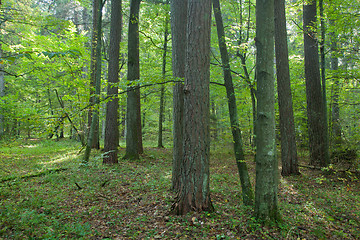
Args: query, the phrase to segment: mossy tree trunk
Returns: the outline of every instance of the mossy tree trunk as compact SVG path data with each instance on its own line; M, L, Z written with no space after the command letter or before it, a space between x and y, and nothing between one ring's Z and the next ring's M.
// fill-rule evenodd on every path
M277 197L278 189L278 163L276 155L275 130L275 123L274 68L274 0L256 0L256 38L255 42L257 51L256 56L257 95L260 96L257 100L256 140L256 175L255 198L255 217L262 222L274 222L280 220Z
M99 102L101 79L101 41L102 29L101 25L102 21L102 14L103 2L100 0L94 0L94 4L97 4L94 7L94 11L97 11L97 14L93 14L98 18L94 19L97 23L93 33L96 37L96 43L92 43L96 46L94 55L96 59L92 59L92 64L94 64L92 71L96 71L92 75L94 78L95 89L94 94L93 104L95 104L94 108L92 112L91 123L89 132L88 137L87 145L85 151L83 162L86 163L88 162L90 156L91 148L93 148L96 144L99 149L99 143L98 145L99 138L98 134L99 124Z
M219 0L212 0L214 12L215 17L220 51L221 55L223 72L224 76L224 81L227 94L231 128L232 132L233 140L234 152L242 189L243 202L247 205L253 205L254 196L253 193L252 188L243 150L242 138L238 120L236 100L235 94L229 61L228 51L226 46L224 29Z

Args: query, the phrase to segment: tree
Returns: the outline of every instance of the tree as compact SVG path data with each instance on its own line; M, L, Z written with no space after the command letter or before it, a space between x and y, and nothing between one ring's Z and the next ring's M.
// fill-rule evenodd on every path
M90 104L97 107L98 101L98 96L95 96L100 93L100 89L98 92L96 91L97 85L97 77L101 78L101 51L102 17L102 12L103 4L102 0L93 0L93 26L91 44L91 51L90 82ZM90 108L88 115L88 129L89 127L88 138L92 138L91 147L96 149L100 149L99 137L99 123L98 116L95 116L95 119L93 132L94 136L90 136L91 126L93 121L93 117L98 113L92 113L98 111Z
M164 148L163 143L163 131L164 111L165 91L165 87L163 83L160 87L160 108L159 113L158 134L158 148ZM169 38L168 40L169 30L169 23L168 8L166 8L166 15L164 25L164 38L162 62L162 78L165 79L166 71L166 65L167 61L166 61L168 49L168 44ZM167 0L166 5L170 2Z
M222 65L224 77L224 82L226 89L228 101L228 105L230 118L230 123L232 132L233 140L234 152L239 175L242 188L243 200L244 204L249 205L253 205L254 198L246 163L243 148L241 133L238 120L237 107L235 94L229 61L229 58L225 40L225 36L223 23L220 6L219 0L212 0L216 22L217 31L218 35L219 47L221 55L222 61Z
M5 83L3 67L2 52L2 45L0 42L0 101L2 102L5 95ZM1 112L0 114L0 139L1 139L4 133L4 116ZM3 110L0 111L3 112Z
M256 0L256 38L255 43L257 51L256 56L257 95L262 97L257 98L256 142L256 175L255 198L255 215L258 220L265 222L280 221L280 216L277 203L278 181L278 164L276 156L275 129L275 114L274 103L275 99L274 92L274 71L273 67L274 53L274 1L264 0Z
M173 77L177 80L182 80L185 76L185 62L186 40L187 12L187 8L188 0L174 0L170 1L172 45L172 61ZM184 126L183 118L184 114L184 96L183 83L179 82L174 84L173 91L173 154L172 177L172 190L176 191L180 190L181 169L183 164L183 148Z
M110 38L109 54L108 77L108 83L107 96L112 98L106 103L106 114L104 148L105 154L103 159L103 163L117 163L118 161L117 152L118 154L119 134L119 115L118 111L119 105L118 92L118 88L116 85L119 81L119 68L120 46L122 36L122 0L111 0L111 15Z
M304 40L305 71L306 93L307 104L308 126L309 139L310 161L311 165L327 166L329 163L329 156L327 140L327 130L324 100L321 86L321 82L319 66L318 44L318 40L316 36L316 21L317 17L316 0L312 0L309 2L304 4L303 9Z
M97 104L92 112L90 129L89 131L87 145L85 151L83 162L87 163L89 159L91 150L95 145L99 145L95 142L98 142L99 117L99 113L98 106L100 101L99 99L100 95L101 75L101 45L102 25L101 27L102 19L102 12L103 4L102 0L94 0L94 3L98 6L94 6L94 11L98 12L97 14L93 14L98 18L94 18L94 22L97 22L97 24L94 24L93 35L97 36L96 37L96 42L92 42L95 44L95 53L91 55L96 57L91 60L94 65L92 69L92 77L95 79L93 80L95 87L94 98L92 104ZM94 47L92 45L92 50Z
M285 0L274 0L275 30L275 42L276 62L277 84L280 119L281 149L282 170L281 174L284 176L295 174L299 174L296 142L295 135L295 128L292 103L292 98L290 82L290 75L288 54L286 22L285 9Z
M211 0L200 1L196 0L188 0L186 51L184 97L184 140L183 165L181 169L180 191L177 194L177 199L173 206L173 213L183 215L191 211L213 211L213 206L210 198L209 177L210 140L209 127L209 93L210 71L210 42L211 20Z
M332 102L331 109L331 122L332 144L332 149L337 148L341 145L342 141L342 133L340 121L340 109L339 104L340 84L339 77L337 73L339 66L338 55L337 57L338 45L337 38L335 32L331 32L330 36L331 48L330 46L331 54L330 64L333 74L333 78L334 80L332 89L331 102ZM330 20L330 25L335 26L335 23L333 19Z
M138 159L140 154L143 152L142 139L141 111L140 108L140 89L135 85L137 84L133 84L128 87L127 98L126 128L126 153L124 158L133 159ZM133 82L134 81L140 79L139 52L139 16L140 4L141 0L131 0L130 7L129 29L128 34L128 68L127 79Z

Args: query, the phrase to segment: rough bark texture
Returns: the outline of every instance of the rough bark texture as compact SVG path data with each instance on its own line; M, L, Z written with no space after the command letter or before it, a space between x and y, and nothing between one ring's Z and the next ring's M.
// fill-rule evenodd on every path
M254 197L250 180L243 150L242 138L238 120L236 100L235 94L229 61L229 58L225 40L225 36L223 22L221 13L219 0L212 0L216 22L217 31L218 35L219 47L221 55L223 72L224 76L224 81L226 89L227 94L231 128L232 132L233 140L234 152L242 189L243 200L244 204L249 205L253 205Z
M184 138L183 168L181 170L181 176L180 191L178 192L177 199L173 206L173 213L183 215L191 211L201 212L202 211L213 211L213 206L210 199L209 176L210 141L209 126L209 93L210 71L210 42L211 20L211 0L200 1L196 0L189 0L188 5L187 40L185 76L184 94L184 123L185 125Z
M126 126L126 153L124 158L134 159L138 159L140 154L143 152L142 139L141 113L140 104L140 89L135 86L130 86L127 95L127 103ZM131 0L130 7L129 29L128 34L128 68L127 79L132 81L140 78L139 53L139 14L140 4L141 0Z
M303 7L304 33L304 44L305 66L306 93L307 101L308 126L310 157L310 164L315 166L327 166L329 163L329 155L328 148L326 143L327 139L327 130L326 119L322 94L321 82L319 66L318 41L316 38L316 32L314 31L316 22L316 1L314 0Z
M295 135L295 129L293 111L292 102L292 98L290 82L289 62L288 57L287 35L285 9L285 0L274 0L275 20L275 43L276 61L277 83L278 97L280 120L281 148L282 172L280 173L284 176L299 174L296 142Z
M275 113L274 104L275 100L274 91L274 25L274 4L273 0L256 0L256 43L257 53L256 57L257 93L258 97L257 102L256 140L256 175L255 198L255 215L258 220L264 222L269 222L278 221L280 217L278 209L277 197L278 187L278 164L276 156L275 131Z
M118 87L112 85L119 82L119 58L120 46L122 30L122 0L111 0L111 16L110 37L109 54L108 77L108 81L107 96L113 96L110 101L106 105L106 119L105 126L104 153L103 163L113 164L118 162L119 128L119 115L118 111L119 105L119 100L116 95L118 92Z
M172 59L173 77L177 80L183 80L185 73L185 61L186 39L187 13L187 0L170 0L171 14L172 52ZM180 187L181 170L183 163L183 145L184 125L183 121L184 111L184 98L183 83L175 83L173 90L173 155L172 178L172 191L179 191Z

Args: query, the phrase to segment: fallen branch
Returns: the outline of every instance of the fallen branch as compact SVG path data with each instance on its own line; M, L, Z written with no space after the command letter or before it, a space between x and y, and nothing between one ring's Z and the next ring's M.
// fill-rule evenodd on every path
M348 172L355 174L360 174L360 170L356 170L344 169L332 169L328 168L327 170L326 168L326 171L337 172L345 173ZM311 166L305 165L298 165L299 167L306 168L314 170L324 170L324 167Z
M2 183L13 180L20 179L25 179L37 177L43 176L52 173L54 173L64 171L69 169L67 168L60 168L56 169L48 169L44 171L40 172L27 174L22 176L11 176L7 178L3 179L0 180L0 183Z

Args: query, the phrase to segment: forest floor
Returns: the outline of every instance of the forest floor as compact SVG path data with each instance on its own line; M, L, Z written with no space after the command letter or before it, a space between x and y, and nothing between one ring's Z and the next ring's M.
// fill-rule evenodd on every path
M174 196L170 190L171 180L171 151L167 149L146 148L141 160L136 161L120 160L119 165L107 166L102 165L101 152L94 151L90 162L86 165L81 164L80 144L72 141L25 140L0 143L0 239L360 239L360 190L359 177L349 172L330 172L305 168L301 168L301 176L279 178L279 206L283 221L276 226L262 226L254 218L252 209L242 204L239 180L231 148L212 149L211 164L211 196L215 209L213 213L195 213L184 216L169 215ZM253 156L248 156L249 171L253 180L255 171ZM302 159L306 160L305 153Z

